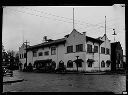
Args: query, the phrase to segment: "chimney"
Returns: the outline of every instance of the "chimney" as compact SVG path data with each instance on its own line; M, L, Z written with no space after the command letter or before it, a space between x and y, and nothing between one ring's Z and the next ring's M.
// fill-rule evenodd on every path
M86 32L83 32L83 35L86 36Z
M47 40L47 36L44 36L43 39L44 42L48 41Z

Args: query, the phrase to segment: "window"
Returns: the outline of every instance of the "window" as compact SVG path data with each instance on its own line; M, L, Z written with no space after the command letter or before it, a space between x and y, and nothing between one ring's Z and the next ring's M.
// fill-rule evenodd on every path
M106 61L106 66L109 67L110 67L111 61L109 60Z
M55 55L56 53L56 47L51 47L51 55Z
M98 46L94 46L94 52L97 53L98 53Z
M22 58L24 58L24 54L22 54Z
M67 67L70 68L74 67L73 66L73 63L70 59L67 63Z
M45 56L49 55L49 51L47 51L43 53L45 54L43 55L47 55Z
M61 60L59 63L59 67L62 68L64 67L64 62Z
M33 51L33 57L37 57L37 51Z
M106 48L106 54L109 54L109 50L110 49Z
M40 52L39 51L38 56L42 56L43 54L44 53Z
M88 63L88 67L92 67L92 65L94 61L93 59L88 59L87 62Z
M101 67L105 67L105 62L103 60L101 63Z
M21 60L21 53L19 57Z
M24 58L26 58L26 53L24 53Z
M67 53L69 53L73 52L73 46L67 46Z
M87 45L87 52L90 53L92 52L92 45L88 44Z
M105 48L103 47L101 47L101 53L105 54Z
M76 45L76 52L84 51L83 50L83 44L78 44L80 45Z

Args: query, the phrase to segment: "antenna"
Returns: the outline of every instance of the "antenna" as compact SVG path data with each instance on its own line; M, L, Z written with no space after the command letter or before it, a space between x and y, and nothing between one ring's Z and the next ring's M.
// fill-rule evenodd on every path
M111 34L114 35L114 43L115 41L115 36L118 34L115 33L115 29L113 29L114 33L115 34Z
M74 28L74 7L73 9L73 30Z
M106 47L106 15L105 17L105 49Z
M23 35L23 44L24 42L24 31L22 29Z

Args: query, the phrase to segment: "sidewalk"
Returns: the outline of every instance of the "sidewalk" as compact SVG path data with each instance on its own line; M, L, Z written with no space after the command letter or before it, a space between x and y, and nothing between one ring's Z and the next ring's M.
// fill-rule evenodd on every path
M12 77L8 76L3 76L3 83L9 83L20 82L24 80L23 78L18 76L17 73L17 71L13 71L13 76Z

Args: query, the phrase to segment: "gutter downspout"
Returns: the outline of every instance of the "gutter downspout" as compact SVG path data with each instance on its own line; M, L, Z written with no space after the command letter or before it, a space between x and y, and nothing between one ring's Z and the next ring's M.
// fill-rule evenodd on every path
M100 42L99 44L99 73L100 71Z

